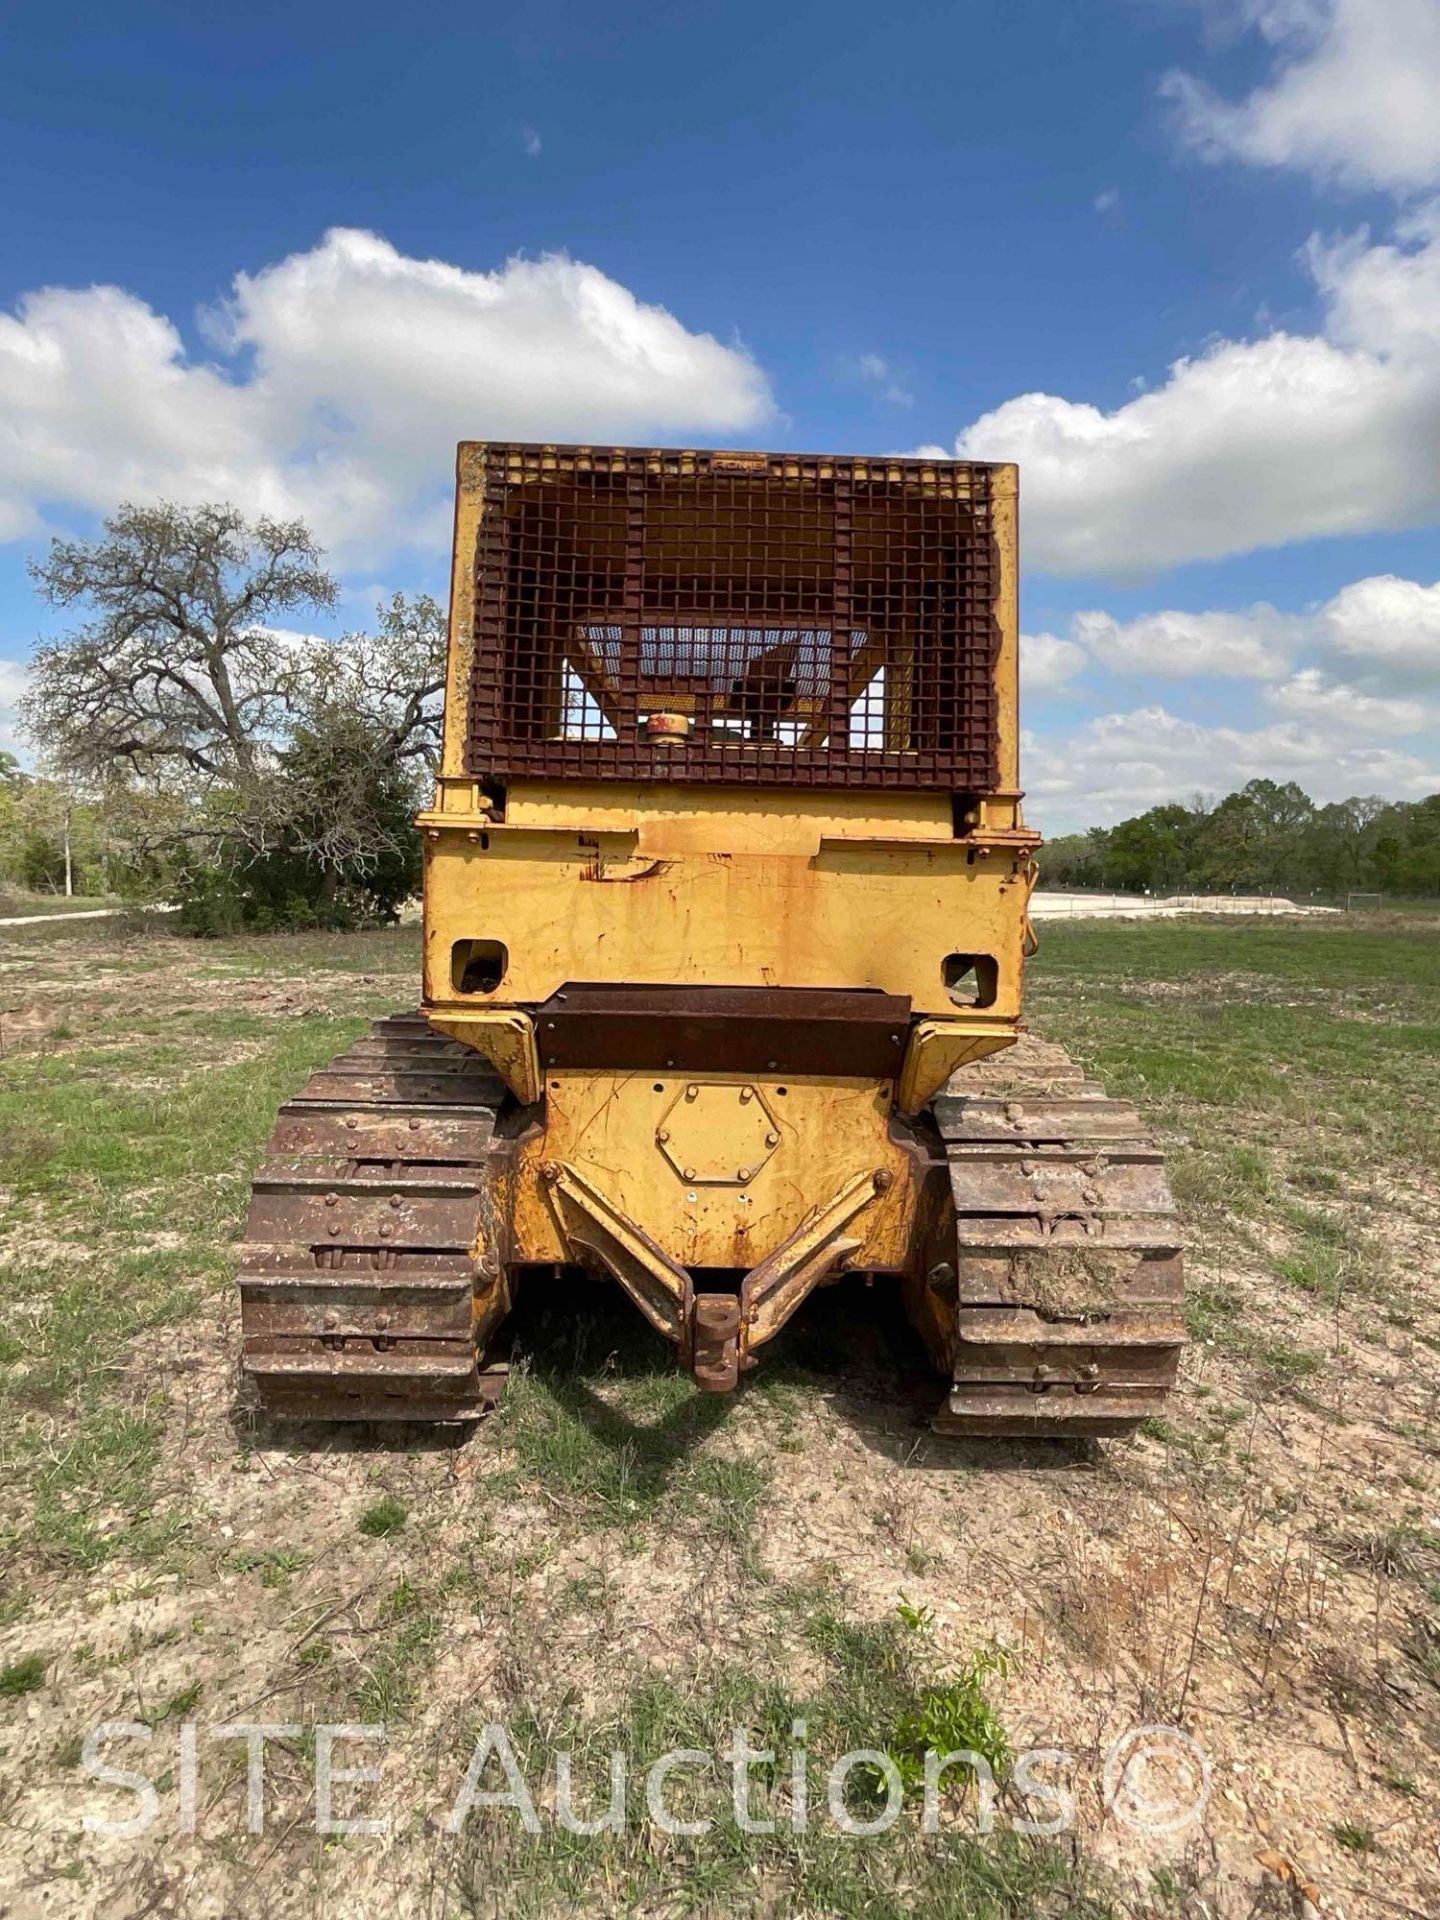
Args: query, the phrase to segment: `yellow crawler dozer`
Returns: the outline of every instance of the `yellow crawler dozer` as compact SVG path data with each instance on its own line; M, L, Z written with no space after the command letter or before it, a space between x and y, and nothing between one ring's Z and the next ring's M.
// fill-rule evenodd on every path
M423 1008L383 1020L285 1105L257 1177L241 1267L244 1376L254 1401L277 1416L460 1421L479 1415L504 1383L494 1344L517 1291L573 1264L614 1280L706 1391L729 1391L816 1287L854 1269L896 1284L947 1385L936 1427L990 1436L1123 1433L1164 1401L1183 1341L1180 1237L1162 1166L1129 1105L1108 1100L1060 1052L1021 1033L1021 993L1038 838L1023 822L1018 784L1016 474L1013 466L911 459L472 443L459 447L444 753L433 804L418 820L425 844Z

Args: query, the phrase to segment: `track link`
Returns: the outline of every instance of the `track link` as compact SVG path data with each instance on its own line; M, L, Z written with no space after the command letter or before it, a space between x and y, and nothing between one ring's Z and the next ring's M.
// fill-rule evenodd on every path
M1146 1138L1135 1107L1106 1097L1060 1049L1026 1035L1004 1054L957 1076L932 1109L949 1165L956 1220L955 1313L952 1390L934 1423L939 1431L987 1436L1081 1437L1124 1434L1164 1405L1187 1337L1182 1310L1182 1234L1160 1154Z
M488 1205L502 1085L476 1053L433 1032L421 1014L389 1016L320 1071L282 1108L254 1182L239 1266L244 1398L264 1412L288 1418L454 1422L479 1418L503 1391L505 1367L478 1364L476 1342L477 1247L492 1241Z

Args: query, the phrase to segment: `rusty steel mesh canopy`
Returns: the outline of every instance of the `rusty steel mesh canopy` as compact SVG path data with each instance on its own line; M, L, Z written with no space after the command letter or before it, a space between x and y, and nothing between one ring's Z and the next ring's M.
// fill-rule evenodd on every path
M990 508L994 468L975 463L649 449L596 449L500 443L485 447L477 553L468 769L476 777L592 778L986 792L998 784L995 674L1000 567Z

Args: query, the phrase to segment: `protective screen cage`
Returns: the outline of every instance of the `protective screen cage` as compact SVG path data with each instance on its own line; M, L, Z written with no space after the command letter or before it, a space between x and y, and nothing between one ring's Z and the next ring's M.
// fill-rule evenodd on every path
M493 444L485 448L475 570L468 770L480 779L525 776L986 792L997 784L998 553L991 507L995 468L975 463Z

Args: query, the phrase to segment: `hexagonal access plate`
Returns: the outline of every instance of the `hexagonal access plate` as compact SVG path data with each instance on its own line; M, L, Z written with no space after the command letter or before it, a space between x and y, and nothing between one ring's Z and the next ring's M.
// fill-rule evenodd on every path
M780 1144L780 1130L759 1089L755 1086L694 1081L685 1085L656 1128L656 1140L667 1159L684 1181L700 1184L747 1185Z

